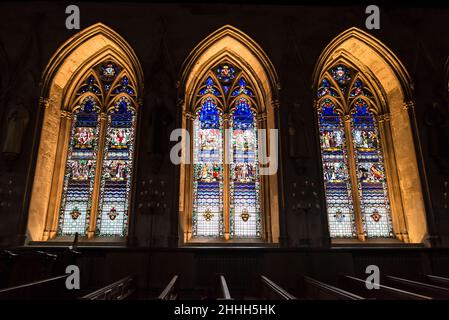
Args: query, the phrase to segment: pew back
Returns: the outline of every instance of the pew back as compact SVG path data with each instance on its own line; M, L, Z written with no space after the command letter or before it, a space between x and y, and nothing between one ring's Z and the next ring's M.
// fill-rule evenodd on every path
M79 299L83 300L124 300L128 298L136 291L135 286L135 276L128 276L107 286L97 290L84 296Z
M261 283L262 287L262 298L270 300L296 300L297 298L286 290L281 287L269 279L265 276L261 275L260 278Z
M334 286L325 283L314 279L304 275L300 281L300 287L298 291L303 293L304 298L308 299L319 300L361 300L365 299L365 298L350 292Z
M75 298L76 292L78 290L69 290L66 286L66 280L68 276L67 274L59 276L36 281L3 289L0 289L0 300L40 300L45 299L62 300Z
M428 296L414 293L404 290L393 287L388 286L381 284L378 285L380 289L368 289L366 285L366 281L355 277L345 275L339 279L341 287L356 294L364 297L377 299L382 300L432 300L432 298Z
M179 297L179 276L175 275L157 298L159 300L177 300Z

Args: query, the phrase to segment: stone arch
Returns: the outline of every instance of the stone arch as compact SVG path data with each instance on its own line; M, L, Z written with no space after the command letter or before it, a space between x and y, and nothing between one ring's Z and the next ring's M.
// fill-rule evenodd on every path
M143 72L137 57L130 45L116 32L102 23L97 23L81 31L66 41L53 55L44 71L41 82L41 108L45 108L44 112L39 145L37 153L36 164L29 210L28 223L27 227L30 241L45 241L54 237L57 227L57 217L55 213L62 190L61 177L64 173L64 164L68 140L68 123L64 120L70 112L69 98L72 96L77 84L90 68L105 59L112 59L123 66L136 85L137 97L141 96L143 88Z
M181 126L191 132L195 91L205 74L215 65L224 60L231 62L240 68L254 85L256 93L259 98L259 115L261 119L261 128L273 129L278 128L278 93L280 89L279 79L273 65L261 47L247 35L233 26L227 25L217 30L203 40L194 48L183 63L178 84L178 102L183 114ZM264 194L263 199L264 213L263 211L264 229L262 238L266 243L279 243L279 206L280 196L278 190L278 174L266 176L262 193ZM191 217L191 185L192 177L190 164L181 164L180 175L180 201L179 210L180 231L185 244L191 240L191 230L192 226ZM267 145L268 151L270 142L268 138Z
M395 54L376 38L355 27L345 31L333 39L324 50L317 61L313 77L313 91L317 89L322 73L332 66L342 61L346 62L353 66L366 76L376 90L381 104L380 120L382 124L386 148L385 152L387 175L387 180L389 184L394 230L397 239L405 242L420 243L425 242L427 235L427 226L426 213L417 154L419 141L415 140L413 132L414 118L413 84L407 71Z

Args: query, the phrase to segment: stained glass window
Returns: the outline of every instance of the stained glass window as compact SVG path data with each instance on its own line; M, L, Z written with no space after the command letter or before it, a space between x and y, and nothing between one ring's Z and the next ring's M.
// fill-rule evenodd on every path
M90 216L92 196L94 185L97 154L98 150L99 122L99 108L96 100L91 96L87 96L73 113L71 136L69 144L68 155L64 180L64 189L60 212L58 235L73 235L77 232L82 235L86 234L86 230L90 221Z
M355 101L352 113L352 131L358 183L358 188L363 226L368 237L388 237L392 236L392 227L389 202L381 147L379 141L379 135L376 122L374 116L369 110L368 102L360 98Z
M230 127L232 131L231 138L231 147L232 163L230 169L230 213L231 218L230 231L232 236L241 237L260 237L260 183L258 177L257 130L257 125L254 112L250 109L251 103L245 98L241 98L236 101L236 106L231 115Z
M193 233L196 236L223 236L223 144L222 117L221 113L217 108L217 103L215 99L208 97L202 101L201 109L197 112L197 116L194 122L194 175L193 182L194 188Z
M198 105L193 124L193 194L192 231L194 236L213 237L218 238L223 237L225 230L225 221L229 222L229 233L231 238L259 238L261 234L260 184L258 154L256 97L243 72L229 63L223 63L213 69L199 86L197 97ZM231 157L226 157L226 152Z
M353 203L351 192L351 185L348 167L348 157L343 123L341 115L336 112L336 107L331 99L327 98L322 101L319 110L320 136L324 175L325 190L326 196L330 237L352 237L356 236L356 231L354 222Z
M136 118L134 108L127 97L123 96L115 102L115 106L108 112L106 140L103 158L103 166L100 189L100 201L98 218L96 228L96 234L104 236L123 236L127 234L129 199L131 188L132 162L134 150L134 139Z
M382 150L376 117L373 111L378 103L369 87L356 70L340 64L332 68L325 73L317 92L319 125L325 189L330 236L334 238L356 238L358 233L363 233L367 238L380 237L392 237L393 233L387 185ZM361 225L361 230L357 230L357 225Z
M76 92L76 97L72 100L75 105L72 117L72 127L68 152L60 214L58 235L72 235L77 232L81 235L86 235L88 229L95 230L95 236L109 236L120 237L127 236L129 208L129 198L131 189L136 119L135 87L130 77L122 67L111 61L107 61L94 68L81 84ZM101 125L101 117L105 118L104 125Z

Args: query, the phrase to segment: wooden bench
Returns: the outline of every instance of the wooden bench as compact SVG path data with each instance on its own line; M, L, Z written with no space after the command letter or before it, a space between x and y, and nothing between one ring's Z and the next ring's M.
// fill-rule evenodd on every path
M217 293L217 300L233 300L230 293L227 283L227 282L224 275L218 275L217 280L218 278Z
M302 276L299 283L299 287L298 292L302 293L302 297L306 299L321 300L364 300L365 298L342 289L325 283L314 279L310 277L306 276Z
M427 275L426 274L425 279L431 283L441 286L449 288L449 278L433 275Z
M392 276L387 275L385 278L389 284L396 286L401 289L409 290L415 293L426 295L436 299L449 299L449 288L447 288L435 285L408 279Z
M11 281L11 275L14 269L14 262L18 259L19 255L16 253L9 250L1 250L0 253L0 288L6 288L9 286L14 285Z
M56 300L75 299L78 290L68 290L65 283L68 274L58 276L36 281L3 289L0 289L0 300L34 300L49 299Z
M124 300L128 298L136 291L135 286L135 276L128 276L107 286L97 290L84 296L79 299L81 300Z
M179 297L179 276L175 275L164 289L157 299L160 300L177 300Z
M262 275L261 274L260 278L262 286L262 297L263 299L274 300L296 300L297 298L286 290L281 287L266 277Z
M379 284L379 289L368 289L366 285L366 281L358 278L347 275L339 278L339 285L349 291L353 292L358 295L368 298L372 298L382 300L387 300L391 299L398 300L432 300L432 297L420 294L418 294L392 287L381 284Z

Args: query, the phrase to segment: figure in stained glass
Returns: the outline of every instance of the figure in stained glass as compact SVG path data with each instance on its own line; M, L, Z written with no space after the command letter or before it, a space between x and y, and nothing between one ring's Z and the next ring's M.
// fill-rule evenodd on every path
M88 148L89 149L93 147L93 145L95 138L95 128L89 127L79 127L75 128L75 133L73 138L74 148L80 149L84 149Z
M222 237L224 230L224 217L230 221L230 237L260 237L260 182L258 174L257 145L257 127L254 110L252 106L255 96L246 78L235 67L228 63L223 63L212 69L216 72L209 75L198 90L199 107L193 125L193 139L194 143L193 156L194 160L193 171L193 224L192 228L194 236ZM229 211L224 213L224 190L227 185L229 189ZM229 138L223 134L223 125L225 116L229 121L230 141L225 140ZM232 157L232 163L228 164L224 162L225 146L229 146ZM225 166L228 166L228 176L224 176ZM224 109L218 108L219 103Z
M320 133L320 139L329 226L331 237L356 237L358 233L362 232L369 237L393 237L387 185L384 172L383 157L376 119L372 111L372 102L364 97L373 97L366 83L361 80L356 70L340 64L324 73L317 92ZM341 94L337 95L331 92L332 85L328 79L332 79L339 85ZM360 212L362 230L357 230L357 222L355 218L355 211ZM338 106L343 106L344 114L340 115L335 110L338 101ZM345 95L352 78L356 79L350 89L350 95ZM358 197L357 206L353 202L353 195ZM342 122L343 115L349 121ZM350 179L353 173L358 179ZM353 162L347 160L353 158ZM350 133L349 137L344 135Z
M136 113L134 108L136 91L131 86L131 80L128 73L124 74L125 70L116 63L106 60L90 70L88 75L76 91L77 97L83 97L74 108L71 133L59 220L58 235L86 234L86 230L94 226L96 236L127 236L129 201L131 185ZM101 95L101 84L107 92L114 84L117 77L121 80L115 86L111 96L107 99ZM106 126L100 127L99 115L101 110L108 110ZM99 190L99 198L94 206L92 196L94 192ZM100 138L104 141L103 150L98 149ZM103 160L100 167L96 166L98 157ZM84 94L91 91L93 95L84 96ZM119 99L115 98L114 94L120 94ZM95 215L97 219L91 219L91 214ZM102 83L96 83L98 78Z
M116 149L124 149L128 148L128 145L130 141L131 129L129 128L114 128L111 132L111 148Z

